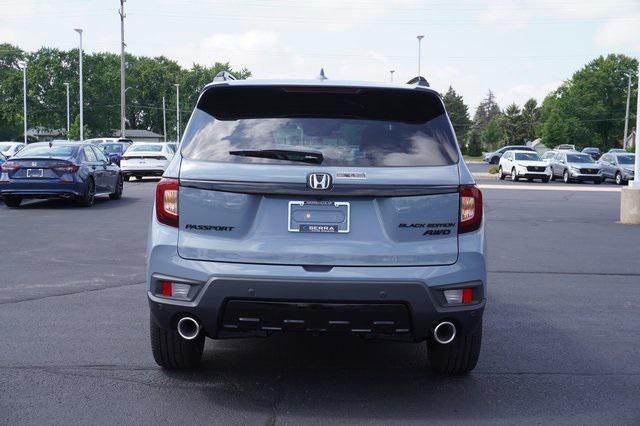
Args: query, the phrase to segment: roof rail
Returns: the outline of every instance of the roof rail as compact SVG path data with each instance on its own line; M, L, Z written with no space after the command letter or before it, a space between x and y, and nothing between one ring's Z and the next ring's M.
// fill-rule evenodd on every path
M421 76L417 76L408 81L407 84L415 84L419 86L427 87L431 87L430 86L428 82L425 78Z
M216 75L213 80L214 81L220 81L237 80L235 79L237 78L227 71L221 71L216 74Z

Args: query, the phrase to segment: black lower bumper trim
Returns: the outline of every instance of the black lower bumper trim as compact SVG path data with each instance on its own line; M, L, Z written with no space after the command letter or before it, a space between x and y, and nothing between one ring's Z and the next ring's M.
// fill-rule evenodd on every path
M411 322L408 309L405 305L397 303L334 303L288 302L243 300L230 300L224 305L221 328L226 331L249 332L261 331L270 332L278 331L325 332L375 334L384 334L411 333Z

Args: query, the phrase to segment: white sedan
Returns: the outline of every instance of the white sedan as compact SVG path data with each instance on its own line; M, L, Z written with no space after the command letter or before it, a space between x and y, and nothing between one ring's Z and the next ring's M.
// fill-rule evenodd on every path
M137 142L127 149L121 159L120 167L123 173L125 180L129 180L130 176L135 176L137 180L141 180L145 176L161 176L171 160L174 156L174 152L168 144L162 143Z
M543 161L536 152L512 150L504 153L499 162L498 178L502 180L508 174L514 182L522 178L530 180L539 179L546 183L550 180L551 173L548 164Z
M13 156L23 148L27 145L21 142L0 142L0 151L5 157L9 158Z

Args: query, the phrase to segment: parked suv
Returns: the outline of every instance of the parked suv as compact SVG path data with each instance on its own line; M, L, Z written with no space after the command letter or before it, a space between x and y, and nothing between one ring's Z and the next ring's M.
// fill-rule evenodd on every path
M157 187L148 250L148 291L152 353L157 363L166 368L194 367L201 359L205 337L216 339L269 335L282 332L339 333L426 343L430 364L436 371L455 374L466 373L475 367L481 347L483 310L487 299L482 196L460 154L450 122L438 93L426 87L320 81L234 81L209 83L199 97L178 150Z
M607 153L602 156L599 162L602 169L602 176L604 182L607 178L614 179L617 185L622 185L628 183L628 181L634 179L634 173L635 155L631 153Z
M550 170L546 162L543 161L536 152L516 150L511 150L504 153L499 162L498 178L503 181L505 174L510 175L512 181L517 181L522 178L532 181L535 179L539 179L545 183L549 182L550 174Z
M590 155L581 153L561 150L556 155L550 163L551 173L551 180L555 180L556 177L561 177L565 183L591 181L596 184L600 184L603 180L601 172L601 166L593 160Z

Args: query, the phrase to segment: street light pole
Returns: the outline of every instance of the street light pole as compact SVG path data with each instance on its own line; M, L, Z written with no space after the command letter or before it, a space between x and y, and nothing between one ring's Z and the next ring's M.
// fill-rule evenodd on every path
M162 99L163 120L163 129L164 141L165 143L167 139L166 124L166 111L165 96L163 96Z
M26 76L27 68L27 63L23 61L20 65L23 71L23 120L24 130L23 128L24 134L24 142L26 145L28 140L27 137L27 74Z
M63 83L66 87L66 118L67 140L69 140L70 120L70 105L69 98L70 100L69 94L70 84L68 83Z
M124 11L124 4L126 0L120 0L121 6L119 12L121 23L121 56L120 71L121 93L121 137L124 138L125 136L125 126L126 104L125 74L125 47L126 45L124 39L124 20L125 16Z
M624 129L623 148L627 149L626 148L628 129L629 111L630 107L631 85L632 73L630 69L629 72L626 74L628 78L628 90L627 94L626 107L625 124Z
M417 36L418 42L418 77L422 76L421 75L421 42L424 37L424 35L419 35Z
M82 41L82 37L83 29L74 29L79 35L79 115L80 125L79 134L79 138L82 143L83 140L83 79L83 56Z
M176 141L179 146L180 142L180 119L179 98L179 84L174 84L176 88L176 107L177 105L176 114L176 123L177 139Z
M390 70L390 82L393 83L393 77L395 70Z

